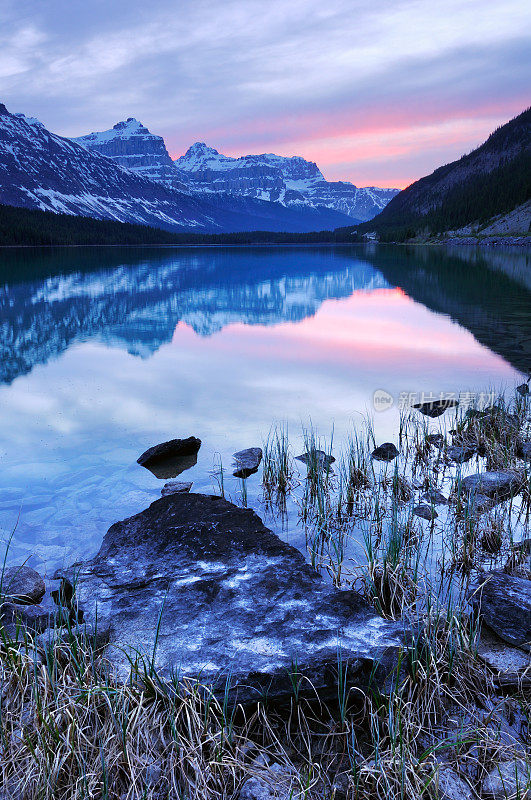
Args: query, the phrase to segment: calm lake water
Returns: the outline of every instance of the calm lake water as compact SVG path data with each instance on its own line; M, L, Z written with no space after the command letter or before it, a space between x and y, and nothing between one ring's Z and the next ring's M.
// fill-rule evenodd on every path
M530 370L531 273L528 253L494 250L348 246L342 247L185 248L91 248L0 250L0 535L6 542L14 530L7 561L26 559L49 574L58 566L95 554L109 525L144 508L159 496L163 482L135 463L138 455L151 445L170 438L196 435L204 441L196 465L180 477L202 492L218 491L211 470L220 457L226 469L225 490L237 502L241 487L230 471L232 452L262 443L274 421L287 421L295 450L302 446L301 425L310 423L339 448L365 411L373 411L377 440L396 441L398 407L405 398L481 393L514 387ZM386 411L374 411L374 391L388 392L394 402ZM259 506L260 474L248 479L249 504ZM298 545L301 533L293 523L281 535Z

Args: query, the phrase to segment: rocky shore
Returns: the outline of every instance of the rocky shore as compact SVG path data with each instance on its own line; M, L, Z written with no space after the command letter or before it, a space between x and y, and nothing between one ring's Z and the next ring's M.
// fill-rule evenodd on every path
M278 429L264 449L256 447L234 453L233 475L243 482L263 468L263 491L273 504L300 486L300 515L307 531L308 557L270 531L255 512L218 496L192 493L192 482L166 481L158 499L143 511L110 527L96 556L46 579L25 564L4 569L0 589L0 670L2 679L0 797L34 800L38 797L75 797L80 780L90 787L83 797L150 798L233 798L243 800L335 798L368 800L407 796L415 800L496 800L528 797L531 785L529 722L531 711L531 539L512 535L529 527L529 386L523 383L511 404L461 412L456 403L418 404L399 439L337 458L312 434L302 455L292 458L287 440ZM193 437L155 444L137 460L162 480L180 475L197 456L201 441ZM351 567L338 553L361 520L369 521L365 563ZM424 548L438 536L440 583L418 571ZM445 414L455 414L452 431L431 428ZM296 460L307 474L293 480Z

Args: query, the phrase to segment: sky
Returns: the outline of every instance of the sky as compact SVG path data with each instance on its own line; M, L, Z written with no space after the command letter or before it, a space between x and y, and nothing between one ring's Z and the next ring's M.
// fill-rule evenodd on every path
M531 4L525 0L241 0L41 0L0 0L0 99L10 111L37 117L52 131L69 137L106 129L131 115L164 138L172 157L179 157L194 141L203 141L229 156L267 152L302 156L317 163L328 180L352 180L355 184L402 187L479 145L495 128L530 105L531 45Z

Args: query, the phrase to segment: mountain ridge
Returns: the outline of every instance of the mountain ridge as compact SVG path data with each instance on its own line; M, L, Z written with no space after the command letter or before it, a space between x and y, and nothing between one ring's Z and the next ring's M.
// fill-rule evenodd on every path
M120 165L114 159L50 132L43 125L20 114L12 114L0 103L0 203L17 207L38 209L81 216L147 225L171 231L208 233L259 230L291 231L300 232L330 228L349 221L347 215L325 208L287 208L279 204L248 197L214 194L207 196L179 190Z
M194 142L184 154L172 161L162 137L153 134L135 118L128 118L107 131L95 132L72 139L77 143L114 159L120 164L160 182L198 195L227 194L235 197L242 196L280 204L288 208L324 208L344 214L359 222L373 218L399 190L375 187L359 188L347 181L327 182L316 163L299 156L284 157L273 153L251 154L238 157L226 156L204 142ZM171 172L171 163L176 173Z

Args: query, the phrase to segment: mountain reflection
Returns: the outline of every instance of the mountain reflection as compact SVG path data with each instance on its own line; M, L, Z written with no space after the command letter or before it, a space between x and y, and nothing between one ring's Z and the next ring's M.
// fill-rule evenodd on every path
M432 310L450 316L473 333L478 340L523 372L529 370L529 313L531 295L527 277L527 255L468 251L450 252L433 248L368 247L150 249L112 248L6 251L0 256L0 359L0 382L7 383L63 352L74 343L94 338L146 358L171 339L179 321L188 324L199 336L210 336L230 324L266 325L300 321L315 314L325 300L396 286Z

